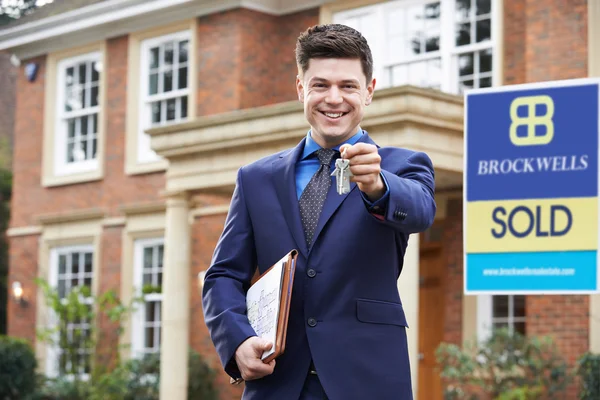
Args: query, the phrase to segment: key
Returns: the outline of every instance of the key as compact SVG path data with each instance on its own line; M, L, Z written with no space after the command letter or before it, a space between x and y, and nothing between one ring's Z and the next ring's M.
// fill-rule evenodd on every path
M336 187L338 194L342 195L350 192L350 178L352 174L349 168L349 160L338 158L335 164L336 169L332 172L331 176L335 176L336 180Z

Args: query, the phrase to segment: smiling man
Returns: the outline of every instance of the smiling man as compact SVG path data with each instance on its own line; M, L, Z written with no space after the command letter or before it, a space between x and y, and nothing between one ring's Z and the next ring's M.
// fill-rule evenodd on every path
M380 148L360 126L365 108L372 102L376 81L373 77L373 60L367 41L358 31L343 25L323 25L310 28L298 38L296 49L298 74L295 87L311 129L296 147L257 161L239 170L229 213L204 283L203 298L205 320L225 371L234 378L246 381L243 399L277 400L314 399L412 399L412 393L406 334L407 324L397 286L409 235L429 228L435 216L433 165L426 154L398 148ZM262 353L273 345L256 336L246 317L245 294L256 270L262 273L292 249L299 250L291 304L285 354L267 364L259 360ZM331 174L335 161L339 157L348 160L352 181L349 193L338 194Z

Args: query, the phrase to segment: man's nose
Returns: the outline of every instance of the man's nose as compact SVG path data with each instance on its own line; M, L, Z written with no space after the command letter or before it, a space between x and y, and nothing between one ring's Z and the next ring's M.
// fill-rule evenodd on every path
M331 86L331 87L326 98L326 102L332 104L339 104L343 102L343 98L339 89L337 86Z

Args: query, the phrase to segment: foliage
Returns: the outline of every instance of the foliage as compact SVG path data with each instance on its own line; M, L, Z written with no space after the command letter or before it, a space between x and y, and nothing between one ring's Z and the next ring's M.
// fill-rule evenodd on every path
M549 337L527 337L517 333L511 333L506 329L493 330L491 337L481 343L475 341L465 344L464 348L451 344L441 343L436 352L437 361L441 367L441 375L445 383L445 399L479 399L480 395L484 394L495 399L502 395L509 396L502 399L533 399L560 398L569 380L566 362L559 353Z
M6 334L6 318L8 294L8 242L5 235L1 233L0 238L0 334ZM9 223L10 215L10 204L12 185L12 174L10 170L0 168L0 233L6 232ZM0 155L0 161L2 160L1 153Z
M133 359L120 364L113 370L90 381L77 383L73 380L62 377L47 380L36 400L103 400L107 399L122 400L158 400L160 383L160 356L156 354L150 354L140 359ZM214 372L204 361L198 353L190 350L189 359L189 376L194 378L189 380L188 387L188 400L218 400L218 393L213 384Z
M28 14L37 8L37 0L10 0L6 1L0 1L0 25L8 24L15 19L17 19L24 15Z
M28 398L34 392L36 383L36 372L37 364L33 350L28 342L22 339L0 336L0 399L5 400L12 400Z
M580 400L589 400L600 399L600 354L594 354L587 352L578 360L576 372L581 380L580 395Z
M38 336L41 340L52 345L57 345L64 350L64 356L60 364L61 374L55 378L46 378L40 385L36 400L102 400L106 399L125 400L159 400L160 366L160 354L150 354L141 359L132 359L122 363L117 356L115 368L108 368L98 361L98 343L102 342L96 325L98 312L107 316L116 326L116 333L122 336L124 319L131 314L143 299L135 297L129 305L123 305L114 292L109 291L96 298L92 296L88 287L75 287L64 298L44 280L36 281L43 290L47 304L57 318L58 323L54 326L39 331ZM217 399L217 393L213 385L214 372L197 353L191 351L189 357L189 369L188 398L192 400L200 399L205 400ZM77 357L81 348L88 349L92 355L89 364L77 369ZM87 321L90 327L88 332L77 327L79 321ZM70 335L64 334L68 323L75 324ZM87 379L81 379L81 372L87 373Z

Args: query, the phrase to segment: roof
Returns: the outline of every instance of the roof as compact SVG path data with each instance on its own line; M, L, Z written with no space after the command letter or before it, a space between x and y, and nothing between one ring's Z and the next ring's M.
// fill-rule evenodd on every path
M0 26L0 31L10 28L57 15L92 4L99 3L108 0L55 0L51 3L43 6L36 9L31 13L13 21L8 24Z

